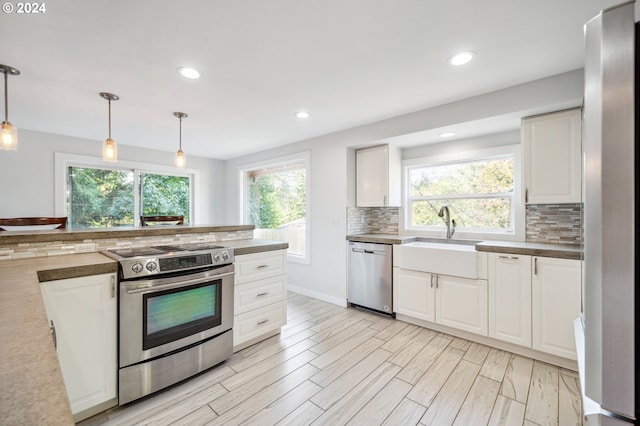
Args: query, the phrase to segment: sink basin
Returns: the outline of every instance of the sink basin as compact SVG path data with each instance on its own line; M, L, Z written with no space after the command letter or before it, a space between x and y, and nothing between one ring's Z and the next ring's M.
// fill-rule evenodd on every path
M478 241L462 240L443 240L423 240L394 246L393 260L394 266L406 269L474 279L486 278L486 268L487 264L486 253L475 251L475 245Z

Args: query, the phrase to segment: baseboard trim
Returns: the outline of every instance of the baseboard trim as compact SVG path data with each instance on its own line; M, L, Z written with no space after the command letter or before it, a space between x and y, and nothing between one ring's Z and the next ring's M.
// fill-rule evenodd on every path
M289 284L287 286L288 290L299 294L317 299L342 307L347 307L346 299L342 299L326 295L326 294L307 289Z

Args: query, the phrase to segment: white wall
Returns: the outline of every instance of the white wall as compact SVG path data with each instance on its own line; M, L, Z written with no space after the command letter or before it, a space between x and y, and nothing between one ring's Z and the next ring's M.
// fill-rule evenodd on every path
M19 151L0 151L0 217L54 216L54 152L60 152L90 156L101 157L102 142L59 135L19 129ZM195 218L197 224L208 224L223 223L225 207L220 201L224 199L224 165L223 161L191 156L187 156L187 167L199 171L200 184L195 186ZM118 149L119 159L140 162L172 166L174 162L173 153L138 148L119 144Z
M306 265L289 262L289 285L293 290L339 304L346 303L346 207L354 205L355 195L354 148L376 144L391 138L394 142L401 143L402 136L459 123L518 113L522 116L557 110L580 105L583 91L583 75L581 70L567 73L437 107L311 139L231 160L226 162L226 180L229 189L226 194L227 223L237 223L242 220L238 196L240 185L238 166L279 157L307 150L311 151L311 263ZM407 156L420 155L432 148L425 147L408 150ZM506 139L513 141L514 133L509 133L495 143L506 144ZM337 225L329 223L332 216L338 217ZM483 144L494 143L485 140Z

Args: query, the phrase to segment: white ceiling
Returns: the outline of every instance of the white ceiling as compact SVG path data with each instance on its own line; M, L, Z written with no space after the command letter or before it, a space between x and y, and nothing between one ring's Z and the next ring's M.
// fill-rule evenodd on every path
M21 128L99 140L107 137L107 102L97 94L104 90L121 96L112 106L112 136L120 144L175 151L178 143L178 119L171 114L177 110L190 115L183 123L183 148L187 155L227 159L408 113L583 67L583 24L602 9L622 2L616 0L179 0L59 0L46 2L46 13L37 15L0 14L0 62L17 68L23 73L9 80L10 122ZM477 60L456 70L445 61L451 54L465 49L477 52ZM177 74L176 69L187 64L204 72L201 80L187 80ZM293 116L298 109L310 112L312 117L303 121Z

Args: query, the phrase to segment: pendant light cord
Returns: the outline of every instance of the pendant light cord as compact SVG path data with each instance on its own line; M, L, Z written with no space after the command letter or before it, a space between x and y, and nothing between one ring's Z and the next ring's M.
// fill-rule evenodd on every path
M181 148L182 130L182 117L179 117L179 150L182 151Z
M8 122L8 75L7 75L9 71L5 69L4 76L4 85L5 97L4 101L5 111L5 122L9 123Z
M111 139L111 100L109 97L108 102L108 138Z

